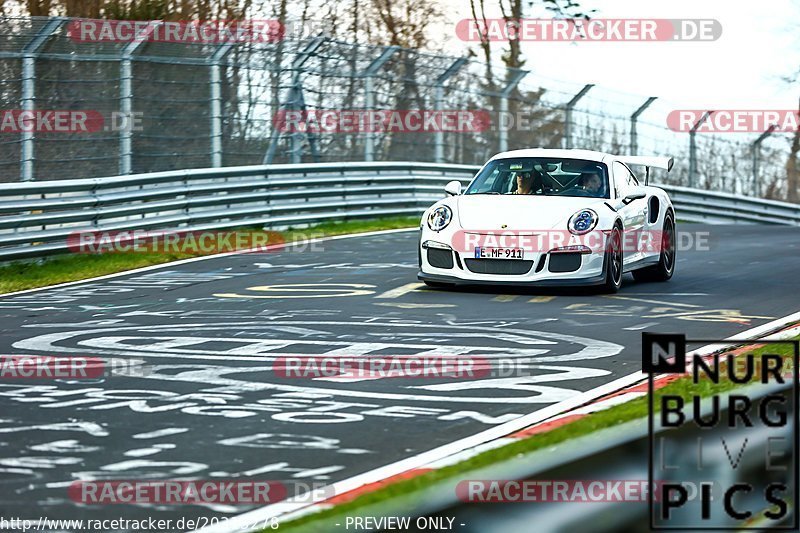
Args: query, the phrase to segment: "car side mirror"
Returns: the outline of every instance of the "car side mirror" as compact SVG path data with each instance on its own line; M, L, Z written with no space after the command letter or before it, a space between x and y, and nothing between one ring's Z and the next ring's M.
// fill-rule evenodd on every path
M636 200L643 199L647 196L646 191L641 187L634 187L623 197L622 202L626 205Z
M447 183L445 187L445 193L450 196L456 196L461 194L461 184L458 180L454 180Z

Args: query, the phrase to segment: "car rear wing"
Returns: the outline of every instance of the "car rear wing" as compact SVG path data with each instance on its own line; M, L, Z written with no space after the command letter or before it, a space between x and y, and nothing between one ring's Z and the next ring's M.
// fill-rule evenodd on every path
M646 170L645 173L645 185L647 185L649 181L649 171L651 167L663 169L669 172L672 168L674 164L674 159L671 157L647 156L619 156L618 159L622 162L630 166L644 166Z
M674 163L673 157L643 156L620 156L619 160L628 165L651 167L658 168L670 171Z

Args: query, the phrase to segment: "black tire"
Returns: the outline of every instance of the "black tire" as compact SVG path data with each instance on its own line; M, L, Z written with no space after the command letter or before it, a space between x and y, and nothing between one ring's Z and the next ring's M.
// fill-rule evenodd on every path
M615 293L620 289L622 284L623 268L622 232L620 225L615 225L609 236L606 247L605 262L605 281L602 287L603 292L610 293Z
M662 229L661 251L658 264L652 266L637 270L633 272L634 279L638 282L663 282L668 280L673 276L676 263L675 236L675 225L672 213L667 213Z

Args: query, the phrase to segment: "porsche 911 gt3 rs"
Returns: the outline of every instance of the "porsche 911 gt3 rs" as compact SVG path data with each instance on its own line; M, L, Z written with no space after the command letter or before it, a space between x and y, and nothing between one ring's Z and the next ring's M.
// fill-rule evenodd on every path
M632 272L636 280L665 281L672 277L675 267L675 211L668 194L662 189L642 183L630 167L645 167L647 177L651 168L672 169L673 159L664 157L621 156L585 150L527 149L501 153L490 159L479 171L463 193L459 181L449 182L445 189L447 197L428 208L421 219L418 250L420 271L418 277L431 287L461 284L496 284L556 286L599 285L611 292L619 290L624 272Z

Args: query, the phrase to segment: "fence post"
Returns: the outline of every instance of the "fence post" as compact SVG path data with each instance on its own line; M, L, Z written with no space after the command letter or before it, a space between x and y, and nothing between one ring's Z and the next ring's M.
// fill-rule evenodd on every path
M365 111L368 112L374 109L375 105L374 98L374 91L373 78L380 68L399 50L399 46L389 46L384 49L380 56L371 62L362 75L364 77L365 95ZM365 132L365 148L364 157L365 161L374 161L374 133L367 129ZM364 123L362 119L362 127Z
M210 124L211 158L211 166L215 168L222 166L222 117L221 94L221 66L222 60L232 48L232 43L224 43L217 48L210 59Z
M457 73L466 62L467 58L457 58L436 80L435 85L435 111L443 111L444 87L444 83L450 78ZM444 133L443 128L437 128L435 135L435 152L434 161L437 163L444 163Z
M646 102L639 107L631 116L630 143L630 149L631 155L638 155L638 145L637 122L638 118L658 97L649 97Z
M697 129L704 123L713 112L714 111L706 111L690 130L689 132L690 142L690 148L689 173L688 186L692 189L695 185L697 171L696 148L696 144L695 137Z
M304 111L303 91L302 86L302 68L306 61L311 58L327 39L321 36L318 36L309 41L302 51L298 52L292 64L292 85L290 86L287 102L281 105L278 111L292 109L299 107ZM277 149L277 145L282 132L278 131L272 131L269 147L262 161L264 165L272 164ZM300 147L299 138L302 133L296 132L290 132L291 150L292 163L300 163ZM273 129L276 121L273 120Z
M753 189L755 196L761 196L761 190L759 177L760 155L760 146L762 142L774 132L777 127L777 124L773 124L753 142L751 147L752 155L752 175Z
M135 52L149 37L156 28L163 23L155 21L149 24L128 44L124 47L120 62L120 111L126 120L126 127L120 129L119 166L119 175L131 174L132 169L132 139L131 120L133 95L132 78L132 60Z
M572 112L575 106L578 102L595 84L587 84L565 105L565 124L564 147L568 149L572 148Z
M21 109L26 112L34 112L36 100L35 89L36 74L35 69L35 63L38 51L48 38L67 21L63 18L55 18L47 22L25 46L22 50ZM34 132L24 128L21 133L20 174L22 181L32 181L34 176L34 145L35 139Z
M505 117L508 112L508 100L511 94L520 82L530 71L518 69L508 69L514 70L507 84L500 93L500 115L498 118L498 152L504 152L508 150L508 132L505 126Z

